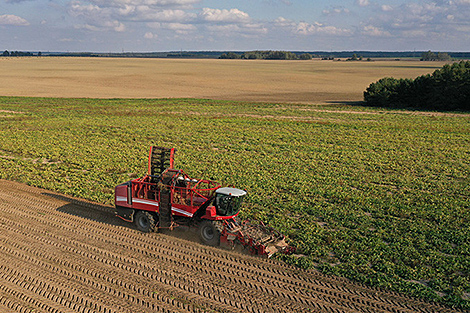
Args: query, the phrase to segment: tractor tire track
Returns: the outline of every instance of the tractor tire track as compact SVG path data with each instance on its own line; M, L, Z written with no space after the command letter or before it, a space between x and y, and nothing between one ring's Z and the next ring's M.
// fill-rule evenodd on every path
M351 282L343 278L328 276L315 271L303 271L273 260L269 260L211 247L165 234L142 234L132 226L113 216L113 208L8 181L0 180L0 251L5 257L0 258L0 310L11 312L252 312L456 312L449 308Z

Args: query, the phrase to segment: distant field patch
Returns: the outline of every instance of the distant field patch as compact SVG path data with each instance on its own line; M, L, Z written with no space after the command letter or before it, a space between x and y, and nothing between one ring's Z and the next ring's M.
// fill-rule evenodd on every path
M432 72L444 64L440 62L396 61L351 62L311 60L307 61L263 60L226 60L142 59L48 57L29 57L25 58L0 58L0 70L2 77L0 88L0 96L31 96L97 98L198 98L225 100L268 102L313 103L325 103L331 101L361 101L363 97L362 93L369 84L385 76L400 78L414 78L420 75Z

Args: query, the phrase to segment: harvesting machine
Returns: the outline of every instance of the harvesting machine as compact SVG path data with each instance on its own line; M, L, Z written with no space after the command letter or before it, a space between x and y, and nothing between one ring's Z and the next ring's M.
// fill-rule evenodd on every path
M284 236L272 228L261 223L241 222L238 216L246 191L230 187L223 187L215 181L191 178L182 170L174 168L174 148L150 147L148 163L148 174L142 177L128 181L115 187L115 197L116 215L127 222L134 222L139 230L145 232L157 231L161 229L173 229L179 225L197 226L200 239L204 244L212 246L224 245L232 248L238 243L248 248L251 253L269 257L278 252L289 254L295 250L285 242Z

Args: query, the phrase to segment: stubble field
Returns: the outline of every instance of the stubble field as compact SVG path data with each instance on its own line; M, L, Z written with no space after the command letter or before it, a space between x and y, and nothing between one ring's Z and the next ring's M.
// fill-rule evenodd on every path
M286 62L231 62L196 60L194 64L207 64L200 71L217 68L207 79L223 84L212 76L220 75L230 77L228 69L221 71L221 66L241 67L230 73L238 83L256 80L247 74L250 70L266 73L263 90L278 100L252 102L188 99L88 99L66 98L76 94L59 94L58 90L67 90L64 77L71 77L70 91L79 94L80 81L84 97L119 98L137 91L128 87L118 88L118 81L125 76L124 72L95 72L80 59L56 59L62 62L82 62L82 78L77 78L80 66L74 64L77 74L56 69L57 91L50 84L43 92L54 92L54 98L37 98L41 76L53 76L51 67L35 68L27 78L10 69L6 76L27 81L34 77L35 84L15 87L34 97L0 97L0 178L12 180L105 204L112 204L113 186L145 173L147 150L153 144L177 148L176 165L195 177L215 179L225 184L248 189L249 196L241 213L243 217L256 218L281 230L305 257L287 257L282 260L301 267L347 277L355 281L464 309L469 309L470 285L469 273L470 265L470 199L470 119L469 114L386 110L362 107L353 102L361 99L362 90L377 76L411 77L433 71L436 63L398 62ZM200 83L195 85L217 98L245 100L264 93L248 93L230 83L213 90ZM276 73L298 89L282 92L270 85ZM295 84L287 79L290 67L294 78L310 67L309 84ZM191 91L186 83L169 74L158 80L169 89L176 80L182 90ZM167 68L187 73L192 60L163 60L168 64L182 65ZM318 78L321 71L337 87L346 81L351 91L338 90ZM54 62L47 59L17 59L16 64L23 62ZM288 104L287 94L298 95L298 104ZM0 86L0 93L14 86L6 79ZM138 65L144 76L157 69ZM149 84L147 92L158 98L158 83L155 92ZM359 91L352 91L352 85L358 86L369 79ZM133 60L114 60L118 64L131 64ZM88 59L89 62L105 63L114 61ZM329 93L320 93L323 84L328 86ZM134 60L139 64L160 60ZM103 93L107 89L116 91L113 96ZM310 91L310 98L299 90ZM10 62L0 58L2 66ZM99 83L107 81L107 88Z
M0 87L0 95L7 96L76 97L97 98L200 98L222 100L278 102L285 103L325 103L329 101L362 101L362 93L369 84L385 76L400 78L411 78L431 72L440 67L444 63L436 62L402 61L375 61L371 62L319 61L217 60L141 59L71 58L59 58L0 58L0 71L2 75Z

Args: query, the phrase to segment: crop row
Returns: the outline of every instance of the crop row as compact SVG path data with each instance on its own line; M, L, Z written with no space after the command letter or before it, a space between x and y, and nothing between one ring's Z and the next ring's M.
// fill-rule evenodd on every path
M243 217L259 219L279 229L306 257L284 257L285 261L304 267L316 267L325 272L343 276L362 282L465 308L470 308L470 212L470 116L463 114L414 114L404 111L389 111L340 105L332 106L263 104L184 99L155 100L19 98L0 98L0 137L0 178L9 179L112 205L114 186L145 173L149 145L159 145L177 148L176 165L194 177L207 178L248 190L249 196L242 211Z

